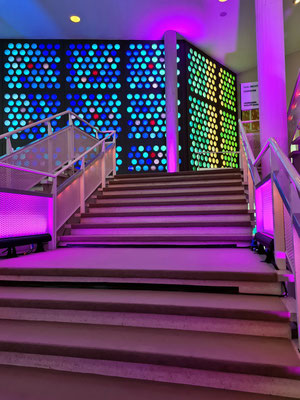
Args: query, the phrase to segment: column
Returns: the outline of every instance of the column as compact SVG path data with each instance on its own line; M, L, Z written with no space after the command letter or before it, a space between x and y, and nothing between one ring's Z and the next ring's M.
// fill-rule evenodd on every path
M285 61L284 36L284 27L283 0L255 0L256 18L257 63L258 72L259 92L260 128L260 141L261 147L265 145L269 137L274 137L286 155L288 151L287 115L286 92ZM263 159L263 174L269 173L269 158L265 156Z
M167 157L167 168L168 172L179 172L179 160L178 147L179 143L178 136L178 100L177 77L177 35L175 31L170 30L164 33L165 56L165 85L166 107L166 135Z

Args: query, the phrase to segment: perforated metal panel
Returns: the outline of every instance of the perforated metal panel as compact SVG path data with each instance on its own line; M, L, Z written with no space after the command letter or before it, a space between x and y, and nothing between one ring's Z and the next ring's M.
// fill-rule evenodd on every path
M52 198L33 194L31 195L14 193L0 192L0 238L32 235L50 233L50 222L48 220L50 214L51 216Z

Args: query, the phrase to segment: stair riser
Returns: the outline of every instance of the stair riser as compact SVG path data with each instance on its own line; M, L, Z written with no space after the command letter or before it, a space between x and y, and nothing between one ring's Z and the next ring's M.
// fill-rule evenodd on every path
M205 370L256 375L268 376L293 379L299 379L298 371L291 369L289 370L283 366L277 365L265 365L240 361L236 362L218 359L203 357L197 357L182 355L176 355L170 354L166 351L158 354L152 351L145 352L134 350L125 350L110 348L76 347L71 340L69 345L64 347L51 344L35 343L26 343L26 353L48 356L57 356L69 358L78 357L78 358L124 362L142 363L146 364L162 366L170 366L200 370ZM8 340L0 342L0 351L5 352L18 352L22 353L24 350L24 343L14 343Z
M244 215L226 215L222 214L213 216L214 215L205 215L197 216L199 215L191 216L187 215L181 216L152 216L114 217L105 217L105 213L102 217L87 217L81 218L80 223L83 224L107 224L114 223L118 224L129 223L133 224L144 223L181 223L185 224L192 223L225 223L223 222L229 223L233 225L236 223L250 223L250 216L246 214Z
M27 282L40 282L79 283L116 283L127 284L158 285L184 285L196 287L227 288L237 289L240 294L270 295L275 296L279 296L283 295L283 287L281 283L275 282L254 282L250 280L248 281L234 281L229 279L225 280L220 279L216 280L210 279L209 278L201 280L196 278L192 279L143 278L110 277L104 276L102 277L90 275L71 275L61 276L57 274L55 275L23 275L21 272L17 275L0 275L0 280L4 282L18 281ZM170 290L172 290L172 286L170 286Z
M182 189L188 189L208 187L216 187L239 186L243 185L241 179L226 179L220 180L197 182L184 182L186 181L175 183L171 182L151 183L139 183L123 184L113 183L115 184L110 183L106 189L106 191L127 190L137 190L158 189L177 189L175 188Z
M235 168L204 168L198 171L183 171L172 173L171 177L180 177L184 179L190 176L199 176L204 175L206 176L212 174L218 174L225 175L235 173L242 173L241 169ZM154 173L143 173L119 174L115 177L120 180L127 179L140 179L144 178L146 179L155 177L156 178L163 178L168 177L171 175L166 172L156 172Z
M112 228L86 229L82 228L76 229L71 229L71 234L78 235L110 235L125 235L123 236L132 235L152 235L163 236L167 238L171 236L179 237L182 235L187 235L192 236L193 234L195 240L202 236L209 235L213 238L212 239L216 236L224 236L224 240L227 235L234 235L238 237L240 235L251 235L251 228L247 227L240 227L230 226L228 227L193 227L187 228L183 227L169 228L154 228L156 227L150 228L122 228L120 227L116 229Z
M205 370L196 370L162 366L154 366L149 365L73 358L62 358L58 356L41 356L32 354L12 353L0 352L0 362L5 365L0 368L0 383L6 400L14 400L23 398L25 393L29 395L28 400L40 400L42 395L43 400L65 400L69 398L76 400L81 400L86 397L87 387L89 400L99 400L99 393L107 400L117 400L121 398L135 400L154 400L181 400L185 398L192 400L278 400L299 399L300 382L288 379L264 377L255 375L247 375ZM16 386L16 376L25 378L19 380Z
M194 176L192 175L184 177L178 176L173 176L173 174L166 177L159 177L139 178L135 178L119 179L118 176L109 182L110 186L118 185L139 184L147 184L152 183L156 184L165 183L175 184L180 183L178 184L187 183L194 183L218 180L216 181L229 180L241 180L241 173L236 173L234 174L211 174L205 175L207 174L198 175Z
M97 325L107 325L118 326L139 327L161 329L190 330L190 331L207 332L224 333L267 337L290 338L290 327L288 322L275 322L269 321L253 320L207 317L199 317L183 315L163 314L152 314L125 312L93 311L73 309L60 309L57 313L57 306L55 309L33 308L0 307L0 319L53 322L74 323Z
M97 199L95 204L90 204L90 208L97 207L98 205L103 206L107 205L112 206L120 206L121 204L138 205L182 205L220 204L241 204L246 205L246 200L245 196L239 195L215 195L213 196L180 196L174 197L174 196L167 198L161 197L139 198L135 197L131 198L105 198Z
M189 215L206 214L210 213L211 215L218 214L231 214L248 213L247 205L226 204L222 205L216 204L212 204L208 206L206 205L173 205L157 206L153 205L143 206L124 206L120 209L119 207L106 207L102 210L98 207L97 209L89 208L90 214L84 214L83 217L89 217L93 213L97 213L101 216L111 216L118 215L122 216L129 215L145 215L149 214L154 215L181 215Z
M164 197L189 196L212 195L231 195L229 194L238 195L244 195L244 190L240 187L234 187L230 186L223 189L218 187L206 188L198 189L200 188L192 189L155 189L139 190L107 191L104 190L104 192L98 195L104 198L132 198L155 197L159 196Z

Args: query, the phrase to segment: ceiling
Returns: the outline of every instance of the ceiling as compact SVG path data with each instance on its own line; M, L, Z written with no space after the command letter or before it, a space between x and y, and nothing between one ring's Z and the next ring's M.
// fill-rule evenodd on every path
M235 71L241 72L256 66L255 7L255 0L229 0L223 4L216 0L0 0L0 38L47 39L100 39L117 40L126 39L137 40L162 39L164 31L171 29L175 30L183 37ZM300 50L299 30L300 14L300 5L294 7L292 0L283 0L284 6L286 54ZM81 16L81 22L77 24L70 22L69 17L74 14Z

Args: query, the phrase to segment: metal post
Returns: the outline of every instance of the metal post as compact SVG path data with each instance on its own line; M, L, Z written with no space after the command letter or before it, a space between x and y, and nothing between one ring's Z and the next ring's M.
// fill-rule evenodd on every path
M166 107L166 134L167 156L167 168L168 172L175 172L179 171L179 166L178 145L179 141L178 136L178 99L177 76L177 35L175 31L170 30L164 33L165 57L165 85Z
M274 254L276 266L280 269L286 269L286 254L285 237L284 214L284 207L283 202L278 190L274 181L274 175L276 166L272 160L272 150L270 153L271 179L272 189L273 219L274 235Z
M116 132L114 132L113 137L114 148L113 149L113 176L117 175L116 174Z
M49 249L51 250L55 250L56 249L57 239L57 228L56 230L57 224L57 177L55 177L54 179L53 177L52 190L52 200L53 198L52 207L52 216L50 222L49 220L50 228L50 232L52 239L49 245Z
M248 170L248 194L249 210L250 212L254 212L255 206L254 208L255 201L255 197L254 186L251 174L249 168Z
M81 160L81 167L80 186L80 211L81 213L85 213L85 158L84 156Z
M10 136L6 138L6 153L7 155L12 154L13 151L11 141L11 136Z
M105 141L103 141L102 146L102 150L101 167L101 178L102 188L103 190L106 186L106 163L105 156L106 158L105 148Z
M51 121L48 121L47 126L48 134L49 136L52 135L53 131L52 130Z

